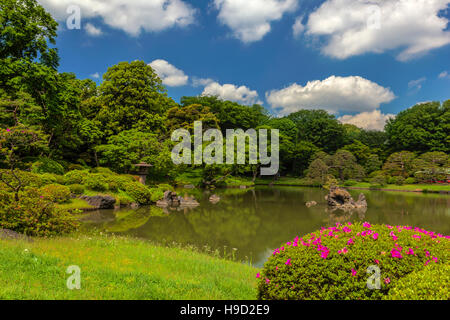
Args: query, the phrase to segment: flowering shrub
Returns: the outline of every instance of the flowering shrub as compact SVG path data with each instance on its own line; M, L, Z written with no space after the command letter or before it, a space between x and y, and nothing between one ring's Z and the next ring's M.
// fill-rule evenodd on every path
M76 229L79 225L76 219L65 210L56 208L52 202L50 202L42 197L39 190L35 188L26 188L26 190L20 193L20 201L15 201L13 194L0 190L0 228L8 229L31 236L47 236L68 233Z
M431 264L421 270L413 272L398 281L397 285L391 289L385 299L394 300L446 300L450 299L450 265Z
M396 286L400 279L414 271L420 270L434 264L440 265L447 264L450 253L450 246L449 237L431 232L418 228L396 226L361 224L351 224L345 225L338 224L334 227L324 228L300 238L296 238L282 247L275 250L264 266L262 273L257 274L258 282L258 298L264 299L380 299L387 294L392 287ZM367 285L368 278L373 275L367 271L370 266L380 267L380 289L369 289Z
M43 187L39 190L42 198L46 200L57 203L62 203L67 202L70 198L71 192L69 188L69 187L61 185L55 184L51 184Z

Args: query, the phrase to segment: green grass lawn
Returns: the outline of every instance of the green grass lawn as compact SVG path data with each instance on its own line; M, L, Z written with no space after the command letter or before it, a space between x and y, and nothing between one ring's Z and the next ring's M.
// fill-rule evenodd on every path
M412 184L410 185L386 185L381 189L389 189L403 191L417 191L425 189L429 191L450 191L450 185L434 184ZM282 177L273 183L273 185L300 186L307 186L307 182L305 179L292 177ZM361 182L346 188L363 188L370 189L371 183ZM273 179L257 179L256 182L257 185L267 185L271 183Z
M390 185L383 186L382 189L404 190L405 191L417 191L427 189L425 190L434 191L450 191L450 185L434 184L422 184L400 185L394 185L388 184ZM354 187L355 188L365 188L369 189L371 184L369 183L361 182L350 187L350 188Z
M0 240L0 299L161 299L174 300L183 299L231 300L256 299L256 281L255 276L258 270L248 265L216 258L187 249L159 247L140 240L107 236L80 237L75 238L34 239L30 242L15 240ZM73 264L81 268L81 290L67 290L66 282L70 274L66 274L66 269Z
M78 210L87 209L94 208L94 207L88 204L87 201L77 198L73 199L72 198L69 202L61 204L56 204L56 207L63 209L70 210L75 210L80 209Z

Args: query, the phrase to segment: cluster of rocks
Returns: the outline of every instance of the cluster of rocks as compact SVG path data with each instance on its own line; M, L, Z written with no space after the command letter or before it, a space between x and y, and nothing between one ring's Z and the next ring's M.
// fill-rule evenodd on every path
M329 193L325 198L329 207L333 210L337 210L337 209L345 211L358 210L367 210L367 202L364 194L360 194L358 199L359 200L355 201L347 190L341 188L335 187L331 187Z
M196 207L200 205L195 199L193 196L189 196L185 195L184 197L178 195L176 192L172 191L167 191L164 193L164 197L161 201L160 199L157 203L157 206L163 208L174 208L179 209L192 208Z

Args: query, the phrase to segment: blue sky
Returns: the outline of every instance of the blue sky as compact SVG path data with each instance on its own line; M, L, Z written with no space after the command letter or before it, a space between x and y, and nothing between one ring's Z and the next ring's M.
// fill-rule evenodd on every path
M323 108L333 113L344 121L368 128L381 128L388 116L420 102L450 99L450 41L448 0L328 0L324 1L304 0L112 0L39 0L61 24L57 44L61 58L60 72L73 72L80 78L91 78L100 84L102 74L111 66L121 61L142 60L154 66L165 82L169 94L176 102L184 95L212 94L246 104L261 103L274 114L280 115L306 108ZM81 15L81 29L68 30L66 19L73 17L72 4L78 5Z

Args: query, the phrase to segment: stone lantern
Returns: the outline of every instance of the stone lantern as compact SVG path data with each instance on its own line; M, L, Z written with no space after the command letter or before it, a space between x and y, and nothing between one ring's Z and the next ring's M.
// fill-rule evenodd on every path
M146 183L147 176L149 172L149 168L153 165L142 162L134 166L138 168L137 174L139 177L139 182L145 185Z

